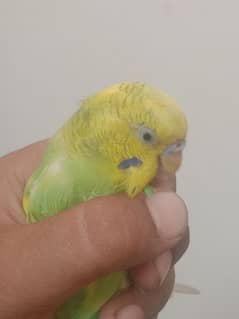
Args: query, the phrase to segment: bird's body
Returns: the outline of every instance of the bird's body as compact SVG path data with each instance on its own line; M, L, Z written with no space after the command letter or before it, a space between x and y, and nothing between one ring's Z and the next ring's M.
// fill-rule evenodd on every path
M45 155L41 164L28 181L23 198L23 205L29 222L34 222L58 213L79 203L95 197L123 192L133 197L143 190L156 175L160 159L163 166L170 171L176 171L178 164L174 161L170 161L171 155L181 151L184 144L187 129L184 115L170 98L162 92L142 83L124 83L112 87L88 98L83 102L80 109L53 137L50 141ZM127 277L125 272L110 275L95 282L83 289L63 305L58 312L58 319L95 319L100 308L111 296L125 285Z

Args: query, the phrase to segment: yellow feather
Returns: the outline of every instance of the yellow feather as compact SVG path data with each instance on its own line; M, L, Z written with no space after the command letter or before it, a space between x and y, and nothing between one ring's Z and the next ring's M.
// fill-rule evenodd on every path
M28 212L29 202L29 198L26 192L24 193L23 202L23 207L25 212L27 213Z
M80 153L89 154L90 158L100 156L106 159L106 164L113 168L108 170L115 182L122 190L127 192L130 197L137 195L151 180L156 174L158 163L158 159L166 148L179 140L184 140L187 132L187 123L184 115L177 105L174 100L161 91L143 83L122 83L106 89L86 99L83 103L79 111L65 125L58 138L63 138L69 154L74 158ZM150 145L142 143L138 135L140 125L153 129L157 136L157 140L155 144ZM132 167L126 171L118 169L118 165L121 161L135 156L139 158L143 161L142 167ZM165 167L169 167L171 171L176 171L177 167L176 162L170 161L170 156L168 159L164 159Z

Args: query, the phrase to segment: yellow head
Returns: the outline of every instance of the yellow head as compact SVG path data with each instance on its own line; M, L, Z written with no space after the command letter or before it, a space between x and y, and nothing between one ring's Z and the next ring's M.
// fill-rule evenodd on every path
M76 117L73 117L71 121L67 126L68 134L81 137L75 141L74 149L87 152L92 156L92 151L96 159L104 159L108 170L114 180L115 184L125 191L132 197L139 193L155 177L160 162L166 171L174 172L178 169L181 159L181 153L185 142L187 127L185 116L173 100L164 93L146 84L136 82L134 83L123 83L109 88L86 99ZM72 132L69 133L70 126Z

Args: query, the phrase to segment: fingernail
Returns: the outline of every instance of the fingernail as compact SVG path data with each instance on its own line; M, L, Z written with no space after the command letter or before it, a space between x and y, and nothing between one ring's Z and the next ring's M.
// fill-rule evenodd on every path
M181 235L186 231L187 225L187 211L184 203L175 193L166 192L156 193L150 197L145 199L154 222L161 237L168 239L172 239Z
M116 314L116 319L144 319L144 313L142 309L139 306L135 305L131 305L127 306L121 310Z
M169 250L158 257L155 262L156 267L159 274L160 280L160 286L162 285L166 278L172 266L173 257L171 252Z

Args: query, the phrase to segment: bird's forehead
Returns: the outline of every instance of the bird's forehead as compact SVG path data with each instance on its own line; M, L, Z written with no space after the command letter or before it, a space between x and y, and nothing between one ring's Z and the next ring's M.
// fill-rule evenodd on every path
M163 92L141 83L122 83L105 89L97 94L93 100L93 109L99 112L98 116L106 122L106 118L113 122L119 118L134 125L143 125L152 129L159 134L165 133L172 134L172 129L176 129L176 131L180 131L183 136L186 130L186 124L183 112L179 109L174 100Z

